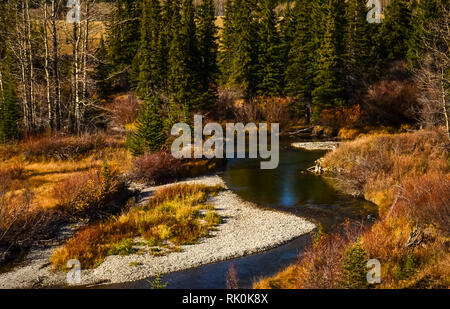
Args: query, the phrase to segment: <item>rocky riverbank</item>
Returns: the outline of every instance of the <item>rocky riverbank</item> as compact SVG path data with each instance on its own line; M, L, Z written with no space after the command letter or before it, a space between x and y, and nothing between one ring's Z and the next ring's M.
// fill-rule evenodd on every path
M262 209L253 204L244 201L228 189L212 197L209 203L213 204L218 214L224 219L224 223L218 226L217 230L212 232L210 237L201 239L198 244L182 246L182 252L176 252L163 256L154 256L149 248L141 248L140 253L123 256L110 256L100 265L96 268L91 270L82 270L81 277L81 284L85 286L101 283L119 283L139 280L159 274L167 273L252 254L273 248L311 231L315 228L314 224L302 218L293 215L275 211ZM57 246L51 247L33 249L22 265L9 272L0 274L0 288L23 288L61 286L66 286L66 274L54 271L48 261L53 251ZM218 176L211 176L185 181L187 183L200 183L208 185L225 185L222 179ZM141 204L159 187L137 187L141 192Z

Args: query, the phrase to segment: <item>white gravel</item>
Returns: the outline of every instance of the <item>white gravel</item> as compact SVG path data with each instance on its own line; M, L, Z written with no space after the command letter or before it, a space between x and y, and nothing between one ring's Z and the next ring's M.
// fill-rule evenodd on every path
M269 210L264 210L242 200L235 194L229 190L224 190L208 201L214 205L218 214L224 218L224 223L211 233L213 237L204 238L196 245L182 246L182 252L174 252L164 256L155 257L150 253L150 249L146 248L144 253L134 254L126 256L110 256L96 269L82 271L81 284L86 285L103 282L112 283L120 283L140 280L151 276L190 268L256 253L273 248L311 231L315 228L314 224L302 218L290 214ZM47 248L38 254L31 252L30 256L35 258L26 258L29 264L0 275L0 288L20 288L65 285L66 274L53 271L47 260L55 248ZM183 181L187 183L202 183L208 185L225 184L219 176L212 176ZM157 187L138 188L144 193L140 203L144 202Z
M292 143L291 146L295 148L310 150L334 150L339 146L339 142L329 141L326 141L322 142L304 142Z

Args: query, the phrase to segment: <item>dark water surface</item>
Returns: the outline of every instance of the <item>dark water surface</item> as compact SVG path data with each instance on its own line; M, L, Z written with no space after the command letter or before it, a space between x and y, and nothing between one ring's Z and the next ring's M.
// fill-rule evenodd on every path
M276 170L261 170L259 160L249 159L239 159L229 160L222 175L229 188L245 200L254 202L264 207L268 207L293 213L308 218L330 230L334 227L348 218L356 220L376 212L376 207L372 204L363 200L353 198L336 191L322 177L318 177L305 172L306 168L311 167L317 159L325 154L321 150L316 152L293 150L285 142L280 151L280 164ZM226 275L232 263L237 273L240 288L250 288L254 280L263 276L271 276L297 260L298 256L310 242L310 236L306 235L277 248L262 253L208 265L164 275L161 279L168 283L167 288L180 289L219 289L226 288ZM131 283L107 286L111 288L149 288L148 279Z

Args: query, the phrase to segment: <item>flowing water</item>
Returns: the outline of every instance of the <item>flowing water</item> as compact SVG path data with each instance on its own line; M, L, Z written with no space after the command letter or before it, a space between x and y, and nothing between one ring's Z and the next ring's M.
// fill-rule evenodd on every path
M307 218L322 225L326 230L330 230L348 218L357 220L368 215L376 213L376 206L366 201L350 197L337 191L324 179L306 172L307 168L312 166L317 159L325 154L321 151L304 151L291 149L287 142L280 148L280 164L276 170L261 170L259 161L254 159L237 159L229 160L222 175L229 188L245 200L253 202L262 206L293 213ZM239 282L239 288L250 288L254 280L262 276L270 276L296 261L299 255L310 242L310 235L305 235L277 248L258 254L171 273L163 276L162 280L168 283L167 288L206 289L211 288L226 289L226 275L232 264L235 268ZM149 288L151 279L130 283L107 286L111 288Z

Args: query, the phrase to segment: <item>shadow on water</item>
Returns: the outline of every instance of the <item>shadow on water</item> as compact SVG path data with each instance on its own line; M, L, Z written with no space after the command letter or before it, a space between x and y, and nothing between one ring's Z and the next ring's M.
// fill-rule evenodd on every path
M239 159L229 160L222 176L228 187L245 200L253 202L265 207L290 212L321 224L327 230L331 230L348 218L352 220L359 220L367 215L376 213L376 206L361 199L356 199L341 193L337 191L321 177L304 172L310 166L325 153L321 151L302 151L291 149L285 142L280 149L280 163L277 169L271 170L261 170L259 160L253 159ZM262 253L172 273L163 276L162 280L168 283L167 288L178 289L219 289L226 288L226 278L230 265L233 264L236 270L240 288L251 288L253 280L265 276L271 276L289 265L293 264L311 241L310 235L305 235L282 246ZM106 286L110 288L149 288L151 279L130 283Z

